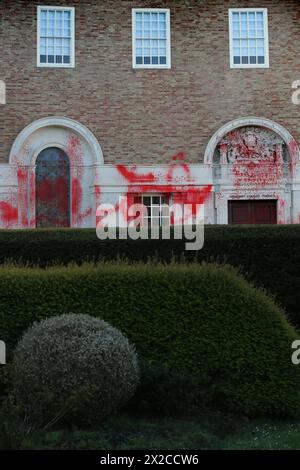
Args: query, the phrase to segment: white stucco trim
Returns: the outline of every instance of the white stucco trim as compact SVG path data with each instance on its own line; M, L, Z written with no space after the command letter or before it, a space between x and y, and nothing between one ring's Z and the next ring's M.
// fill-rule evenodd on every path
M226 134L238 128L248 126L252 126L263 127L273 131L283 139L287 146L292 160L298 163L300 160L300 156L299 147L296 141L288 131L281 125L273 121L268 119L249 116L247 117L236 119L229 122L216 131L210 140L206 148L204 159L204 164L212 164L214 155L215 149L218 144Z
M90 149L93 160L93 164L98 164L100 165L105 164L101 147L98 141L91 131L88 128L77 121L68 118L58 117L47 117L35 121L27 126L19 133L12 146L9 157L9 164L18 164L24 166L29 166L35 163L33 160L36 156L29 152L24 151L24 147L26 147L26 142L32 134L42 129L58 127L67 129L77 134L86 142Z

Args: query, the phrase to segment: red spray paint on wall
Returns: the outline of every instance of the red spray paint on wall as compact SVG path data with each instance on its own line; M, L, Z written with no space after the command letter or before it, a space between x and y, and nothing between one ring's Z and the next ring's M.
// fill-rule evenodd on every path
M22 167L19 167L17 171L18 185L18 196L20 216L19 217L21 226L24 227L28 227L28 194L27 190L28 186L28 182L27 169Z
M212 189L212 185L207 185L203 187L189 186L180 186L170 183L174 178L174 173L178 168L183 174L186 182L191 182L190 169L187 163L183 162L184 158L184 153L178 153L172 158L172 162L166 172L164 180L169 184L150 184L157 180L153 172L142 174L138 173L134 168L128 169L122 165L116 165L118 171L128 184L127 201L127 205L133 204L133 197L138 194L157 193L173 196L173 203L181 205L188 204L192 206L192 215L195 216L197 211L197 204L205 204L211 196ZM115 208L116 212L121 212L122 217L129 222L129 218L127 212L127 207L121 207L117 204Z
M284 164L282 152L282 145L273 139L273 135L265 131L245 130L236 130L229 133L220 144L220 151L222 156L228 152L229 163L231 163L235 187L239 190L242 186L243 189L251 187L254 191L279 184L282 180L284 176Z
M18 211L17 207L13 207L10 203L4 201L0 201L0 213L1 227L9 228L13 227L17 224L18 220Z

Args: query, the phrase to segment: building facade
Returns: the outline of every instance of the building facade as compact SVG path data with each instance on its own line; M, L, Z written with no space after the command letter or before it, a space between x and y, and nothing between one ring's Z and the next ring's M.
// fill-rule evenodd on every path
M250 223L300 224L300 103L298 91L300 76L300 3L296 0L227 0L128 1L124 0L32 0L1 0L0 5L0 84L0 228L66 227L93 227L96 223L96 210L100 203L114 204L122 224L128 221L127 211L118 198L125 195L128 202L145 202L150 223L162 225L166 206L174 203L205 204L205 220L207 224Z

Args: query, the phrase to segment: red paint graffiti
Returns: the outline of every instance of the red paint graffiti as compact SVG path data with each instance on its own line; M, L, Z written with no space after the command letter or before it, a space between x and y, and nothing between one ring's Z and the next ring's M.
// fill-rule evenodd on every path
M284 175L284 169L283 164L274 162L275 163L271 163L267 161L253 162L254 161L244 162L245 163L237 162L234 163L232 169L233 174L236 188L238 189L242 186L251 186L257 189L263 188L274 185L278 185L282 179Z
M126 181L132 184L136 183L147 182L154 182L156 179L153 173L151 172L144 174L140 174L136 172L136 167L132 167L129 170L126 166L119 164L115 167L118 171Z
M125 221L129 222L128 212L128 208L134 201L134 196L138 194L153 193L158 193L166 195L170 195L173 194L173 202L180 205L187 204L192 205L192 215L195 216L197 211L197 205L204 204L210 197L212 190L212 185L207 185L203 187L188 186L182 187L175 184L148 184L157 180L153 173L151 172L144 174L137 174L136 167L132 167L129 169L123 165L117 165L116 168L129 185L127 197L127 204L118 205L116 203L115 210L121 214ZM165 176L165 180L169 182L175 180L174 173L177 169L183 171L185 180L190 181L190 169L188 164L184 163L184 153L180 152L172 157L172 162ZM140 183L149 183L147 184L138 184Z
M27 172L26 168L23 168L19 167L17 171L18 185L19 200L20 214L20 218L21 226L23 227L27 227L28 225L28 217L27 212L28 208L27 193L27 183L28 181Z

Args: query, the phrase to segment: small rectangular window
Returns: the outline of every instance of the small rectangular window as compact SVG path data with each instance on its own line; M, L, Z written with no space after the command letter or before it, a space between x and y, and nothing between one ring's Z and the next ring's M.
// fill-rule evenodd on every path
M229 16L230 44L230 62L231 68L265 68L269 67L269 55L268 32L268 16L267 9L263 8L259 9L229 9Z
M170 38L170 9L132 9L132 16L133 38L133 68L171 68Z
M38 6L37 30L37 65L40 67L75 67L75 62L75 7L60 7Z
M155 226L163 226L170 225L170 218L169 197L164 195L154 194L156 195L143 195L134 197L134 204L143 204L146 208L147 214L146 218L147 218L148 227Z

